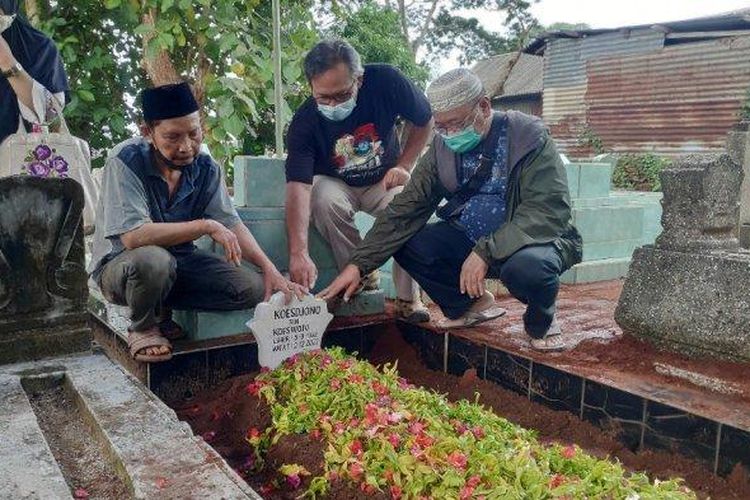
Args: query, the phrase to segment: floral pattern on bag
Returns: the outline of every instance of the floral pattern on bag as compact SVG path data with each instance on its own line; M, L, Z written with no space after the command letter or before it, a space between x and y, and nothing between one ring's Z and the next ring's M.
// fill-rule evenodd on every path
M45 144L40 144L30 150L24 160L25 162L22 168L24 174L38 177L53 178L55 177L64 178L68 177L69 165L67 161L61 156L57 154L55 149Z

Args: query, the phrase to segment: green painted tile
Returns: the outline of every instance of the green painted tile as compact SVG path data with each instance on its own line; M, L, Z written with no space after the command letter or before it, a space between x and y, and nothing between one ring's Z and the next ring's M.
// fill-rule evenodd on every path
M391 299L395 299L397 295L395 287L393 280L392 273L384 271L381 266L380 279L380 286L382 290L386 297Z
M571 163L565 165L568 183L569 190L571 199L575 200L575 199L579 198L579 181L580 169L578 165L579 164Z
M582 236L584 243L623 240L641 240L643 233L643 208L636 206L620 207L621 208L608 207L580 209L575 207L575 224Z
M236 206L249 207L279 207L284 205L286 179L284 165L285 159L263 157L237 156L234 162L234 198Z
M189 338L193 340L202 340L234 335L245 333L249 331L245 323L251 320L253 316L253 309L246 310L214 312L200 311L182 311L178 310L174 311L174 320L181 325L186 332Z
M605 259L622 258L630 258L635 249L641 246L642 242L640 240L628 240L584 243L583 252L583 261L587 262Z
M584 262L576 265L572 270L567 272L561 276L561 282L568 284L586 283L590 282L605 281L622 278L626 276L630 261L629 257L619 259L606 259L589 262Z
M326 287L337 277L339 273L338 269L332 267L322 268L318 267L318 278L315 286L314 293L318 293Z
M611 179L613 170L611 164L601 163L579 163L580 170L578 198L607 197L611 188Z
M237 207L237 211L240 217L243 222L263 220L285 220L285 211L284 207Z

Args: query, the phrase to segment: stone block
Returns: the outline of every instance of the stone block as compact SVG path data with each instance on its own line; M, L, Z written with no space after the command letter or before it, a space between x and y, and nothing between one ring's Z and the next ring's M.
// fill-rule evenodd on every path
M17 176L0 179L0 333L0 363L34 359L90 349L90 332L86 329L87 311L87 276L84 266L84 251L82 223L83 191L82 186L72 179L56 179Z
M241 156L236 156L234 163L234 204L241 207L284 207L286 181L284 165L285 160L280 158Z
M738 248L737 228L739 217L739 192L743 177L742 166L735 162L729 154L719 155L688 155L674 162L670 167L663 170L660 175L664 193L662 222L663 232L656 241L656 247L678 251L709 250L715 249L732 250Z
M253 309L229 311L198 311L176 310L173 314L174 320L182 326L191 340L203 340L248 333L249 331L245 324L248 321L253 317Z
M612 165L607 163L579 163L579 175L578 198L589 198L604 197L608 196L611 188L611 179L613 171Z
M623 330L638 337L687 355L705 355L745 362L750 361L750 301L745 284L750 282L750 254L717 251L700 253L687 253L647 246L635 252L615 315L616 320Z

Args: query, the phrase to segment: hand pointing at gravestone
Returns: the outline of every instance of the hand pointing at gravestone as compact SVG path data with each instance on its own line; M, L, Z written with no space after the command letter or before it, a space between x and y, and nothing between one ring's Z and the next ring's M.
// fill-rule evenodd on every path
M356 291L359 286L361 279L360 269L356 266L351 264L347 266L331 284L317 295L320 298L327 301L335 297L344 292L344 301L348 302L351 297Z

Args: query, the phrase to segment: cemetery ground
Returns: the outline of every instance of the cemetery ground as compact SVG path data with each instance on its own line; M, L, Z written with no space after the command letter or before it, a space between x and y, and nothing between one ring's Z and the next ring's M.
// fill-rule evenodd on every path
M356 331L357 318L335 322L327 343L341 345L377 366L395 362L399 374L412 383L446 395L451 402L476 401L512 423L535 432L543 446L580 446L583 453L620 462L628 472L645 471L653 481L680 477L699 498L740 499L750 497L750 484L745 467L737 464L718 476L704 459L703 442L718 439L705 422L690 415L691 410L729 423L750 416L750 367L736 363L687 358L657 350L650 345L623 335L612 316L622 285L621 281L565 286L560 299L560 317L563 328L588 334L573 352L540 355L530 351L518 328L523 306L508 296L501 303L510 310L506 317L456 335L393 321ZM184 420L234 467L263 498L296 498L310 487L312 479L325 477L330 488L324 498L395 498L387 488L369 492L363 479L352 481L346 473L330 475L337 468L323 465L330 447L319 425L311 425L312 432L281 432L278 440L256 455L255 447L262 432L272 433L272 415L267 401L253 390L258 371L228 380L211 389L169 403ZM564 497L564 489L553 491L558 475L546 476L543 490ZM684 409L682 414L659 413L659 406ZM498 354L515 360L515 369L508 370ZM299 481L286 479L300 469ZM670 498L666 493L641 498ZM556 376L544 370L565 369ZM496 354L494 361L487 358L487 349ZM705 379L691 377L684 374L703 374ZM697 445L686 453L676 450ZM365 448L373 441L363 440Z

